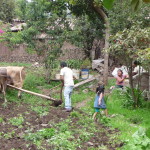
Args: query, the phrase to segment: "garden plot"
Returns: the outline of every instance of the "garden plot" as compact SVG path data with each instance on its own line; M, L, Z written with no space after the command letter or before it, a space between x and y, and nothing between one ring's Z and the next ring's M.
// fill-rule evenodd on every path
M91 111L92 107L88 106L89 112L82 110L81 106L77 109L75 108L73 112L69 113L64 111L63 105L56 107L52 107L50 101L38 97L23 93L21 100L16 97L17 90L8 89L7 94L8 103L6 107L3 104L3 99L0 100L0 149L5 150L55 150L85 150L89 149L94 150L107 149L114 150L122 146L122 142L119 141L117 137L119 133L117 129L112 129L103 125L103 124L96 123L92 120L92 116ZM51 84L47 84L43 76L39 74L39 71L33 73L31 70L28 70L24 86L25 89L42 94L49 95L49 90L61 83L51 82ZM83 92L91 83L85 85L87 86L82 86L78 89L74 90L72 97L73 106L76 106L83 101L93 99L94 95L93 91L88 90L88 94ZM60 98L59 90L53 93L54 98ZM85 106L89 104L85 103Z
M109 128L99 124L95 124L91 118L83 113L76 111L70 113L63 111L63 107L49 107L49 110L44 109L45 106L37 106L33 109L29 104L21 103L10 103L5 109L1 104L0 107L0 148L4 150L13 150L18 149L22 150L27 149L39 149L39 150L43 149L47 150L48 149L65 149L63 150L69 149L73 150L78 149L86 150L89 147L96 149L99 149L100 147L104 147L108 149L114 150L118 147L121 147L120 142L117 142L114 135L118 134L118 130L113 130ZM40 109L42 107L44 112Z

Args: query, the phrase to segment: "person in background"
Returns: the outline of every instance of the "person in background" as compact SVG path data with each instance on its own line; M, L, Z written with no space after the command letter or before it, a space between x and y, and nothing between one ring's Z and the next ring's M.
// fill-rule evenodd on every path
M128 77L127 75L123 75L123 72L120 68L117 72L117 75L115 76L116 80L116 87L119 88L123 88L124 84L124 80Z
M127 67L121 64L120 64L116 66L113 71L112 74L114 77L117 76L117 72L120 68L122 70L124 75L128 75Z
M100 113L100 109L104 109L104 112L106 116L108 115L108 111L106 107L106 105L104 99L104 89L105 89L103 85L98 84L98 87L96 89L96 96L94 101L94 105L95 113L93 115L93 119L96 120L96 117L97 115L99 111Z
M71 95L73 91L74 85L74 79L75 77L73 75L73 71L69 68L67 66L66 62L61 62L60 64L61 68L60 73L60 80L61 80L64 87L64 91L65 105L65 110L68 112L72 111L71 99Z
M134 69L132 75L133 73L133 76L141 74L142 72L146 72L145 71L141 65L140 67L140 63L138 61L134 61L133 66Z

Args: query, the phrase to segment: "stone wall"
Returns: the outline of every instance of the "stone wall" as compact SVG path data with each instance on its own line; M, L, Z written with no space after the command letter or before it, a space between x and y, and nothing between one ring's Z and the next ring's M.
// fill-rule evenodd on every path
M63 61L70 59L75 59L80 60L84 59L86 55L85 54L85 53L82 49L71 44L66 42L64 42L64 43L61 50L62 50L62 53L59 59L61 60L65 60Z
M34 62L42 60L40 59L42 58L38 57L36 53L32 54L27 53L26 49L25 51L26 47L25 45L20 45L15 48L12 50L3 43L0 43L0 61L3 62Z
M39 57L36 53L30 54L26 51L26 46L24 45L20 45L15 48L12 50L6 46L5 45L4 43L0 43L0 62L26 62L30 63L37 62L42 62L43 58L44 57ZM63 61L67 60L68 59L80 59L80 60L84 58L85 58L85 54L83 50L82 49L75 46L69 43L65 42L64 43L64 44L62 48L62 53L59 59Z

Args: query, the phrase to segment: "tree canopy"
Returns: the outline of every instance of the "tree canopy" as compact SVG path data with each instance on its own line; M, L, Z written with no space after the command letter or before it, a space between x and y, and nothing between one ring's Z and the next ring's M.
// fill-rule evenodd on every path
M13 17L14 19L15 13L15 1L13 0L1 0L0 3L0 20L1 20L7 23L10 22L12 22Z

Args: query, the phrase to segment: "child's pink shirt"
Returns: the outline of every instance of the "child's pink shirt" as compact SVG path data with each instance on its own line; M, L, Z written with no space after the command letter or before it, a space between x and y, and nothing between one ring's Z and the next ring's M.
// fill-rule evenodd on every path
M126 75L122 75L120 78L118 75L115 77L117 80L116 81L116 85L124 85L124 81L119 82L118 79L119 79L126 78Z

